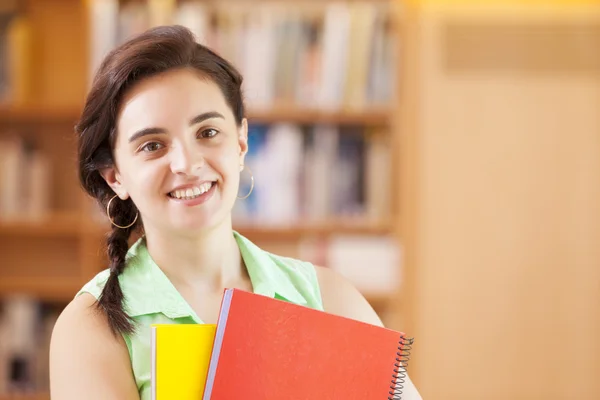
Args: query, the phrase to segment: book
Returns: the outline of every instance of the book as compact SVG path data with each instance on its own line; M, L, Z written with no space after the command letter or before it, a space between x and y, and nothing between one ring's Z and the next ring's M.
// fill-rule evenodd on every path
M412 340L403 333L288 302L278 298L273 298L236 289L226 289L223 297L205 389L203 400L243 398L247 400L281 399L292 400L308 399L331 400L381 400L400 399Z
M178 399L176 400L196 400L201 399L204 389L216 328L215 324L156 324L151 326L151 400Z

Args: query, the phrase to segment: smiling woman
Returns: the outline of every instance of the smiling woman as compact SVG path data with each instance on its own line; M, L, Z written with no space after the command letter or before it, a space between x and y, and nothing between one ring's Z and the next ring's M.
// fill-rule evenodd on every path
M190 67L184 66L170 69L160 74L148 77L129 89L122 99L119 111L114 142L115 168L102 168L99 172L112 190L122 200L131 199L142 216L143 227L147 237L154 237L168 232L177 237L182 231L192 234L214 228L231 225L230 212L234 204L239 184L239 173L244 164L244 157L247 151L247 128L245 119L236 117L223 95L222 89L212 79L204 79L202 72Z
M150 399L150 325L157 323L183 324L216 323L224 288L236 288L286 300L320 310L380 325L380 320L368 303L353 286L334 272L305 262L268 253L233 230L231 216L248 147L247 135L248 129L242 96L242 77L231 64L209 49L199 44L187 29L175 26L153 28L110 52L97 73L77 128L80 181L84 189L104 207L113 226L106 243L110 266L87 283L64 311L55 326L51 346L51 394L53 400L82 399ZM409 379L405 384L405 399L418 398ZM130 234L138 232L142 237L129 247Z

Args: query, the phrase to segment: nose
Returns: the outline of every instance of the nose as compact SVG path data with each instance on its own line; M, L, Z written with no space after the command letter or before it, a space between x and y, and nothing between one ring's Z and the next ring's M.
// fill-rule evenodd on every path
M205 161L200 149L192 149L184 145L173 146L173 150L171 153L171 169L174 174L195 175L200 171Z

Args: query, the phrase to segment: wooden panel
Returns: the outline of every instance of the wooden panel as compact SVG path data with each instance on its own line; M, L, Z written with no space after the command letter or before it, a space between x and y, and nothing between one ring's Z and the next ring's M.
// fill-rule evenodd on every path
M462 74L452 74L444 69L444 14L424 14L421 42L419 101L418 182L413 247L406 250L414 253L414 304L416 346L411 362L412 370L424 398L452 400L521 398L582 399L600 398L600 342L600 193L600 75L570 73L534 75L525 70L505 74L465 67ZM573 23L568 14L556 14L546 22ZM490 13L490 19L497 22L502 16ZM583 51L597 52L598 48L588 46ZM571 46L582 44L573 39ZM482 23L482 12L476 22ZM513 15L504 16L509 22Z
M34 34L35 80L36 104L59 106L69 106L80 107L86 94L88 55L87 47L88 35L84 2L77 0L27 0L27 10L35 30Z
M0 400L50 400L50 394L38 393L40 394L29 394L15 395L0 395Z
M566 22L550 23L526 23L510 21L503 23L487 23L451 21L444 25L443 39L444 43L443 50L446 71L453 73L496 72L539 73L600 73L600 51L590 51L590 49L600 49L600 21L581 23Z
M4 297L8 297L14 294L23 294L31 296L40 301L49 302L62 305L67 303L71 300L84 284L86 282L79 279L51 278L37 278L33 277L7 278L3 277L0 281L0 298Z
M80 116L80 107L58 107L50 104L45 105L31 106L4 106L0 108L0 126L5 127L9 127L20 128L25 127L29 128L43 126L59 126L72 132Z
M397 207L399 214L395 222L395 228L403 250L400 287L398 291L398 298L395 304L396 312L392 320L391 328L406 332L412 337L417 333L416 321L418 308L415 302L415 293L416 285L415 278L418 261L418 255L416 251L417 219L419 205L418 198L419 177L418 160L418 145L419 133L418 102L420 94L419 85L420 79L419 40L419 14L417 9L413 7L406 7L403 11L402 39L400 44L401 74L399 81L400 109L396 116L398 131L393 135L394 141L394 149L397 155L394 178L398 181L396 188ZM415 361L411 361L409 376L414 380L418 381L418 373L412 365ZM419 352L420 340L416 340L415 345L415 355ZM412 359L418 360L419 356Z
M41 238L53 238L64 237L74 239L79 237L81 229L81 219L78 213L52 213L52 214L35 218L23 220L19 218L4 220L0 220L0 239L18 236L25 240L36 237Z
M532 7L536 7L538 6L545 7L549 5L567 8L572 8L573 6L590 5L597 5L599 0L486 0L486 6L502 5L503 6L521 6L526 5ZM405 0L409 3L418 4L433 5L437 6L441 5L458 6L462 7L469 6L473 6L480 7L482 4L481 0Z
M8 237L3 235L0 239L0 253L2 257L0 263L0 279L21 278L41 279L46 278L80 278L80 271L78 254L78 239L71 239L62 237L30 238L26 240L18 236Z

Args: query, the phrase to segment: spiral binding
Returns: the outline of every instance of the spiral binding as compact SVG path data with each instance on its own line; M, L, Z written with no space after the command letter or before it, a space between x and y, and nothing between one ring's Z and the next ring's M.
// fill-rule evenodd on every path
M391 382L388 400L401 400L401 396L403 392L406 375L406 369L410 356L410 352L414 339L401 336L399 342L398 350L395 364L394 365L394 373Z

